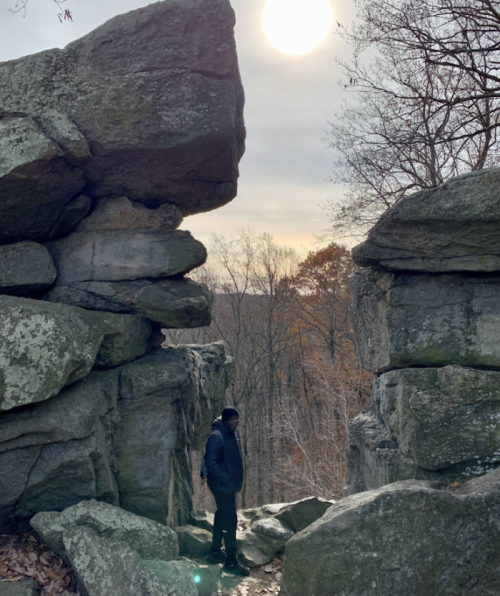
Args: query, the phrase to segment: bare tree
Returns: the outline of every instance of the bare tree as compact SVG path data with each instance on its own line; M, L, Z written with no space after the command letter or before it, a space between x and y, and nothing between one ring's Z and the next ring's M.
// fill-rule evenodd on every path
M365 233L384 211L409 193L439 185L448 178L464 172L496 165L499 155L497 132L500 120L500 102L496 85L500 40L500 21L494 21L495 11L486 14L479 12L474 23L469 4L500 6L498 0L361 0L357 3L359 20L352 30L341 29L343 36L353 44L354 56L351 62L339 61L344 70L346 88L354 95L354 102L345 104L341 113L331 125L329 144L336 152L334 180L348 187L342 203L330 202L331 218L335 230ZM366 59L367 53L375 57Z
M57 16L60 22L67 21L72 21L73 17L71 11L61 6L69 0L53 0L57 7ZM19 13L25 18L27 11L27 6L30 0L16 0L13 6L9 7L9 11L14 14Z

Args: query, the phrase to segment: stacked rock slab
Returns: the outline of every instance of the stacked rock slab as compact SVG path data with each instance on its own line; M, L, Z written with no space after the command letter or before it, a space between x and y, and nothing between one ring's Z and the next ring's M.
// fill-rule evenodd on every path
M57 49L0 64L0 533L27 530L30 518L39 511L59 511L89 498L104 501L167 525L186 523L191 507L190 450L203 444L215 411L221 408L234 367L222 344L162 348L162 328L189 328L210 324L211 295L207 288L185 276L206 261L206 248L188 232L177 229L185 216L213 209L230 201L236 194L239 160L244 150L243 97L233 35L234 15L228 0L168 0L119 16L62 50Z
M351 313L360 357L364 367L378 375L369 407L352 422L350 451L348 457L348 493L373 489L404 478L459 481L487 472L500 464L500 250L500 169L491 169L458 177L435 189L418 193L403 200L386 213L373 228L367 240L353 250L354 261L362 267L353 275L353 301Z

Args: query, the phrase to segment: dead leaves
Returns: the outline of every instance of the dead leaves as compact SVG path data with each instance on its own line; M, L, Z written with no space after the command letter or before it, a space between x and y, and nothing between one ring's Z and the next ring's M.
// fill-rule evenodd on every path
M27 534L20 536L0 535L0 582L15 582L32 578L37 581L37 587L40 591L40 596L81 596L76 588L76 581L72 569L65 564L61 559L31 535Z

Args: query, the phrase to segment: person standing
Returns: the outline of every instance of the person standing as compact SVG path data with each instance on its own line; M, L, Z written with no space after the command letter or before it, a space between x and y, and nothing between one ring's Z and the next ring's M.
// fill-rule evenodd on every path
M243 463L241 454L239 434L237 430L240 419L239 411L233 407L224 407L222 415L213 422L212 431L207 443L205 458L207 471L207 483L214 497L217 509L215 515L212 545L206 560L210 563L225 562L224 569L234 574L247 576L250 572L249 568L242 565L238 562L236 540L237 521L236 494L241 490L243 482ZM225 553L222 547L223 539L225 546Z

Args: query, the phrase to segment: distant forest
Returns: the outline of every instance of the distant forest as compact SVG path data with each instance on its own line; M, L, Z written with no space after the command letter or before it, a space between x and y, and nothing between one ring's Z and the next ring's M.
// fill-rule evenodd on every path
M350 276L355 268L349 251L336 243L312 252L301 262L293 250L276 244L269 235L255 236L243 231L236 240L216 236L210 251L212 264L196 272L196 279L207 284L214 294L213 321L209 327L190 330L168 330L166 344L205 343L224 340L237 365L236 379L228 391L228 402L241 410L240 432L245 463L245 478L240 504L243 508L274 502L284 502L315 494L329 499L340 497L345 481L345 458L349 436L349 421L366 405L371 389L372 376L361 369L355 352L354 337L348 314L350 299ZM201 454L192 453L196 507L210 507L211 501L208 491L204 491L196 474Z

